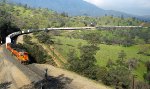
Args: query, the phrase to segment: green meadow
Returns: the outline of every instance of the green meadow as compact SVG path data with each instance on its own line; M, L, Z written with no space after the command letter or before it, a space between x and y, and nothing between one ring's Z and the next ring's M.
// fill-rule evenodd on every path
M140 48L140 45L136 45L128 47L125 47L117 45L111 45L101 44L99 46L100 48L99 52L98 50L95 56L97 60L97 63L96 64L100 66L106 66L106 65L108 61L109 60L116 61L114 60L118 59L118 53L123 49L126 54L126 60L128 60L134 58L138 59L139 60L138 67L132 72L137 75L138 75L138 79L143 80L143 75L145 71L146 73L146 68L144 62L148 61L150 57L139 54L137 54ZM61 36L56 36L55 35L54 40L56 44L54 45L57 50L67 59L67 56L70 51L70 50L75 49L76 51L76 53L79 57L80 55L79 44L80 46L83 45L81 46L86 45L87 45L87 42L86 41L81 39L77 39Z

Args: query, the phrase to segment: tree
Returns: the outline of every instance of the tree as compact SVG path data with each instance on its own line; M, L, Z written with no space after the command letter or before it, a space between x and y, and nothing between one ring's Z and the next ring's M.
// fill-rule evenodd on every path
M97 50L99 50L99 47L92 45L85 45L80 48L80 53L83 54L87 54L93 56L91 55L95 55Z
M9 1L7 0L0 0L0 2L4 3L5 4Z
M32 38L32 37L28 35L24 35L23 37L23 41L28 44L32 44L31 40Z
M97 71L96 69L97 67L95 65L96 59L94 55L96 54L96 52L99 48L95 46L91 45L84 45L86 46L82 46L80 49L81 56L80 57L81 67L80 65L81 68L80 69L82 70L82 74L89 77L93 79L96 79L96 75Z
M142 54L148 56L150 56L150 52L149 49L150 51L150 46L148 45L141 45L139 50L138 54Z
M64 12L63 13L62 11L61 16L66 17L68 17L68 13Z
M83 39L88 41L88 43L93 45L96 46L101 43L101 37L99 33L91 33L84 35Z
M14 19L15 19L12 14L8 13L10 12L10 9L13 9L6 4L7 2L7 0L1 0L4 2L1 3L0 1L0 36L2 37L2 41L5 42L5 37L9 34L13 32L21 30L14 24Z
M124 59L126 58L126 54L122 49L118 54L118 59L116 61L117 64L115 65L118 65L126 67L127 65Z
M95 71L96 69L96 75L95 75L97 79L95 80L99 81L103 80L107 75L108 71L106 67L102 67L96 66Z
M150 85L147 83L141 81L137 81L139 82L136 82L135 89L150 89Z
M57 42L58 45L62 45L62 43L60 39L58 39Z
M99 71L97 66L95 65L96 59L94 55L95 55L97 50L98 50L98 47L92 45L90 46L91 45L88 45L80 47L80 53L81 55L79 59L75 54L75 50L70 51L68 57L68 61L69 65L68 63L68 68L83 75L93 79L98 79L98 73L97 75L98 71Z
M136 58L132 58L127 61L128 69L130 70L135 69L138 65L138 60Z
M69 53L68 54L68 61L67 59L68 64L66 65L67 69L80 73L82 71L80 67L81 67L81 63L79 58L77 56L75 52L75 49L71 49Z
M149 71L144 75L144 79L150 84L150 71Z
M25 9L28 9L28 5L26 3L24 6Z
M82 42L78 43L78 48L79 50L82 46L82 43L80 43Z
M30 61L32 62L43 63L48 62L53 65L54 65L54 63L51 58L47 53L42 46L35 43L31 42L31 36L25 35L23 37L24 43L23 44L19 44L19 48L20 46L21 48L26 50L28 52L29 56L31 59Z
M147 72L150 72L150 61L148 61L144 64L146 64Z
M127 68L123 66L118 66L117 64L117 66L110 68L107 74L103 79L102 81L107 85L113 85L117 88L116 89L118 89L118 87L120 87L124 89L129 89L131 79L130 81L130 72Z
M121 50L118 54L118 58L122 60L123 61L125 59L126 55L127 54L123 51L125 50Z
M115 61L117 62L113 62L110 60L108 61L107 66L108 70L107 75L101 80L107 85L114 85L116 89L128 89L130 88L131 74L129 68L128 70L128 66L126 66L124 58L126 57L126 55L124 51L122 49L121 52L118 53L118 60Z
M135 36L134 41L135 44L145 44L145 43L144 39L139 38L141 37Z
M110 68L111 67L116 64L110 59L109 59L106 65L106 67Z
M39 42L47 44L54 44L54 42L53 42L51 37L45 32L42 32L36 35L36 36L39 41Z

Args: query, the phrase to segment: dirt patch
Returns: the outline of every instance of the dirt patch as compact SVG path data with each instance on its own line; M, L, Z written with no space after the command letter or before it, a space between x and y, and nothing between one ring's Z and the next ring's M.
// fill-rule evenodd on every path
M8 86L4 85L0 87L6 87L3 89L7 88L6 89L9 87L11 89L17 89L23 86L24 85L30 84L31 83L27 77L27 76L24 75L18 68L8 61L4 59L3 60L2 62L1 60L0 67L1 67L0 70L0 84L10 84Z
M97 83L97 82L84 77L77 74L73 72L68 71L63 69L54 67L54 66L43 64L35 64L36 67L42 70L46 69L47 67L48 71L48 75L55 77L59 77L57 76L61 77L59 76L63 77L62 80L63 81L68 81L68 78L70 82L71 80L71 82L67 84L67 87L69 87L69 89L111 89L111 88L99 83Z
M18 44L19 43L23 44L23 35L21 35L17 37L16 43Z

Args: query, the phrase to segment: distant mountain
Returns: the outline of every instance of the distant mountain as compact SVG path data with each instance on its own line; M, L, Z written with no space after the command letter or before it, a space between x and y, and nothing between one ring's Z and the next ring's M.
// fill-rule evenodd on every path
M142 16L146 19L149 19L150 17L150 15L149 15Z
M79 16L83 15L92 16L103 16L107 14L108 15L118 16L131 17L136 17L142 20L147 20L148 18L138 16L130 15L132 14L127 14L122 12L111 10L105 10L98 7L94 5L89 3L82 0L9 0L16 3L28 4L28 6L35 7L48 8L52 10L57 11L59 13L65 12L72 16ZM150 21L150 18L149 19Z

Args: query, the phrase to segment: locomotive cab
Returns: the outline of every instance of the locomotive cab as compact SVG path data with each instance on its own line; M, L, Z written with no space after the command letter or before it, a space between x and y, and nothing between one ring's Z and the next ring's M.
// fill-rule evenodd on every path
M19 58L22 64L23 63L28 63L29 61L28 53L26 52L19 52Z

